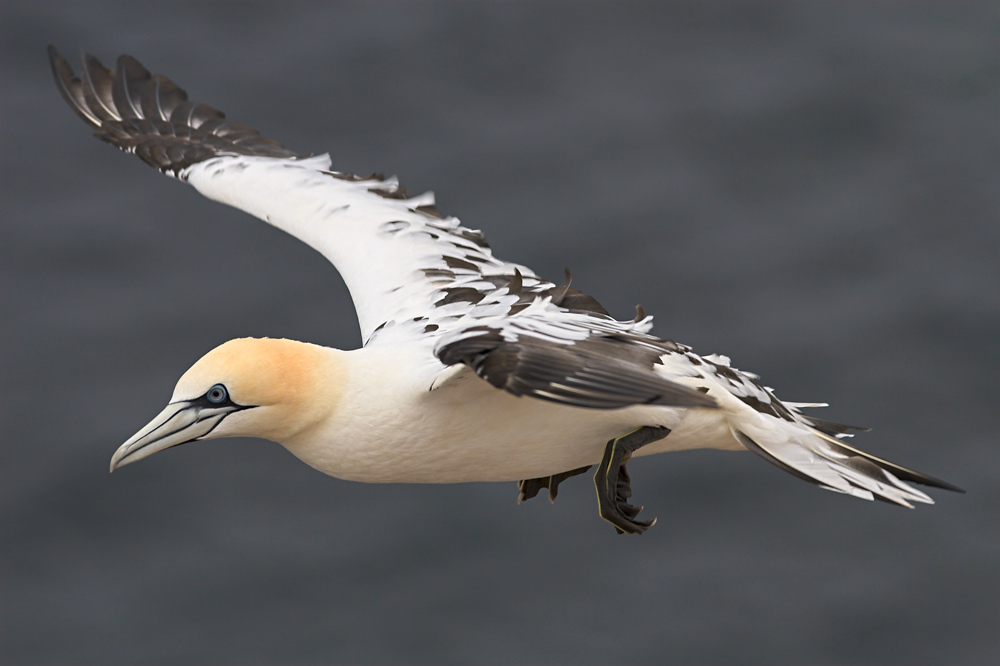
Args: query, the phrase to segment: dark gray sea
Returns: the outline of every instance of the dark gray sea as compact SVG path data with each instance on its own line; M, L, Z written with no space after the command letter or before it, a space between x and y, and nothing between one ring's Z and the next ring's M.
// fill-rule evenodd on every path
M1000 13L996 2L621 3L35 3L0 4L0 271L2 275L0 503L0 662L19 664L1000 664ZM553 506L542 498L517 506L515 484L365 485L326 478L267 441L227 440L184 446L108 475L111 452L162 408L180 374L203 353L226 339L250 335L294 338L348 349L360 343L352 304L340 278L316 251L252 218L216 204L91 137L53 85L45 50L50 41L72 58L82 46L109 64L129 52L191 93L299 152L331 152L340 171L397 173L412 193L434 188L441 210L485 231L496 253L558 280L569 266L576 286L625 319L642 303L660 335L733 358L788 400L830 402L823 417L874 427L853 442L878 455L964 486L968 495L930 491L939 504L910 510L821 491L748 454L701 451L646 457L630 465L636 501L660 522L643 537L621 538L599 518L589 477L568 480Z

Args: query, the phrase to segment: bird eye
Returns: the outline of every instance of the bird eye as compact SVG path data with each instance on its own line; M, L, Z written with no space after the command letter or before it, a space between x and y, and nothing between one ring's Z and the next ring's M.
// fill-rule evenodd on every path
M215 404L219 404L227 400L228 394L226 387L221 384L216 384L207 391L206 397L209 402Z

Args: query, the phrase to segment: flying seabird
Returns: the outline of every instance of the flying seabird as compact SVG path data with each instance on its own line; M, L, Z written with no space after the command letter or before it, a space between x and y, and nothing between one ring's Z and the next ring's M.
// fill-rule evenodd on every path
M638 519L625 464L634 456L698 448L749 450L790 473L826 489L913 508L911 502L934 502L909 482L962 492L954 485L899 466L847 445L848 430L865 430L804 415L801 409L824 405L782 402L752 374L735 369L724 355L697 356L688 346L651 335L652 319L639 308L634 321L617 321L593 298L565 284L549 282L526 267L496 258L482 234L437 211L431 192L410 197L395 179L333 171L329 155L300 155L206 105L189 101L186 92L163 76L153 76L133 57L121 55L113 72L85 52L80 77L52 46L48 47L57 87L73 110L96 131L94 136L138 157L165 174L195 187L204 196L247 212L311 245L335 265L351 291L364 343L361 349L345 351L284 339L235 339L208 352L181 377L166 408L113 453L111 471L181 443L233 436L261 437L279 443L308 465L341 479L365 482L417 482L518 481L519 502L545 490L554 501L561 481L599 465L594 477L600 515L621 533L642 533L656 521Z

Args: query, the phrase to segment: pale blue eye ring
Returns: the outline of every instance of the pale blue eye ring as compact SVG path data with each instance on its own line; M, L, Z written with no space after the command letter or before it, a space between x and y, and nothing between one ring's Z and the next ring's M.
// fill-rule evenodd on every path
M228 397L228 392L225 386L221 384L216 384L209 389L205 396L208 401L213 404L220 404L226 401Z

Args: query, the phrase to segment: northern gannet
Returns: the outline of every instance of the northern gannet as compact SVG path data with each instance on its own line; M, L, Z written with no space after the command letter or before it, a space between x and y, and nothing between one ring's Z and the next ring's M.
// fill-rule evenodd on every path
M204 104L191 103L183 90L163 76L153 76L131 56L121 55L113 72L85 52L80 78L52 46L48 51L58 89L77 114L97 130L95 135L196 189L206 197L239 208L295 236L323 254L341 273L353 297L364 345L350 352L284 339L233 339L208 352L181 377L166 408L113 453L111 470L185 442L235 436L263 437L281 444L301 460L326 474L353 481L443 483L474 481L518 481L520 502L545 489L554 501L561 482L594 466L600 516L622 533L643 533L655 520L638 520L625 464L634 456L696 448L749 450L790 473L829 490L909 506L932 499L906 482L959 491L951 484L899 466L849 446L844 439L853 428L802 414L801 408L824 405L782 402L752 374L734 369L725 355L698 356L687 346L651 335L652 319L639 308L634 321L615 321L594 298L569 287L545 280L526 267L497 259L481 233L436 210L432 193L409 197L395 179L333 171L329 154L301 156Z

